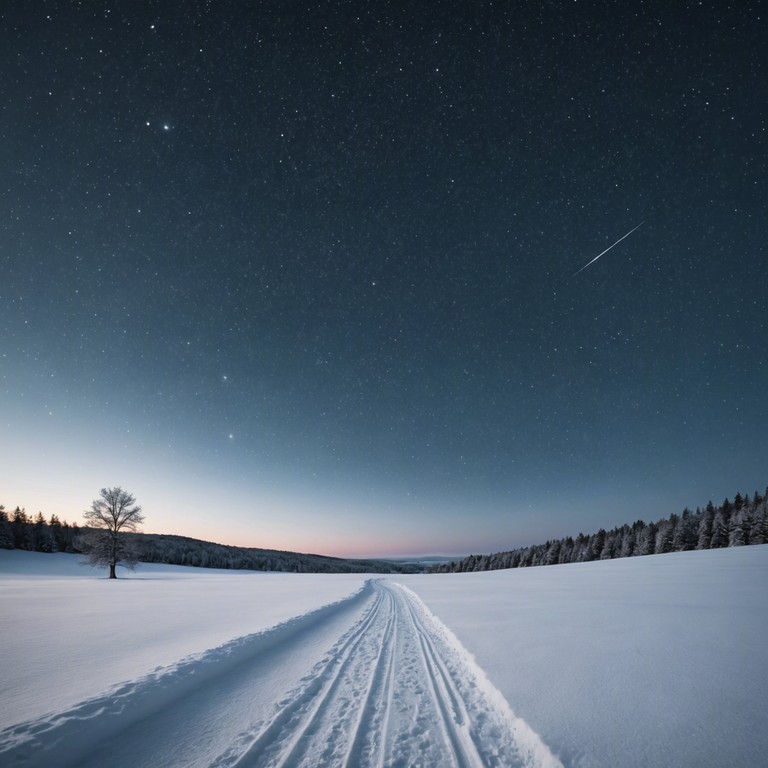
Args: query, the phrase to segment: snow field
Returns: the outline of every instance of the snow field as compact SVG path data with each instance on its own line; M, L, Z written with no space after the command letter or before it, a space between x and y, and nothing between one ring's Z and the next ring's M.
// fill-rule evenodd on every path
M515 710L568 768L625 768L674 765L678 768L713 768L768 765L768 653L768 544L555 566L478 573L401 577L456 636Z
M32 553L0 550L0 646L7 661L0 674L0 729L70 707L104 692L111 687L173 665L180 660L270 628L319 607L341 600L360 590L365 582L365 575L312 575L199 569L140 563L135 573L118 568L118 580L108 581L106 571L82 566L77 555Z
M547 768L561 765L533 733L501 703L503 699L413 592L392 582L372 579L350 597L280 624L276 628L239 639L122 684L70 708L15 725L0 732L0 762L29 768L49 766L88 768L109 764L113 768L148 765L230 767L312 766L318 768L345 766L493 766Z
M346 599L283 622L275 628L235 640L201 654L197 654L143 676L111 687L101 694L62 711L51 713L0 731L0 765L69 768L136 768L140 766L208 766L255 719L268 717L285 691L298 684L302 675L310 674L314 661L329 649L367 600L369 590L361 590Z
M509 571L383 578L240 573L144 566L133 577L113 582L78 566L74 557L0 551L0 635L5 659L0 678L0 765L57 766L278 766L529 766L604 767L764 765L768 748L768 657L764 650L768 627L768 545Z

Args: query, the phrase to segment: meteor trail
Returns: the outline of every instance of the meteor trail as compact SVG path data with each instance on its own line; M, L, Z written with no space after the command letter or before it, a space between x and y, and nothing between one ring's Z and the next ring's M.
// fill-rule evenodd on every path
M596 261L602 256L609 251L619 243L630 235L646 222L643 221L628 232L607 248L602 252L595 257L572 275L572 279L574 277L589 266Z

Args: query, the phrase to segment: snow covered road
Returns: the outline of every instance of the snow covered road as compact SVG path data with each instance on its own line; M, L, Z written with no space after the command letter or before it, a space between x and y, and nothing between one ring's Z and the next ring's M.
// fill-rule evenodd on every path
M540 767L561 765L533 731L515 715L457 640L407 587L386 580L372 581L353 597L298 618L266 633L259 633L120 687L67 711L0 732L0 761L5 765L151 766L202 766L260 768L271 766L355 767L360 766Z
M530 748L533 733L498 703L499 696L488 695L489 683L476 674L455 644L451 644L414 592L393 583L377 582L372 587L372 599L358 620L308 678L282 704L273 721L246 737L214 764L218 766L241 766L245 768L268 766L454 766L458 767L543 765ZM517 742L518 731L524 734L525 743ZM536 745L546 759L544 745Z

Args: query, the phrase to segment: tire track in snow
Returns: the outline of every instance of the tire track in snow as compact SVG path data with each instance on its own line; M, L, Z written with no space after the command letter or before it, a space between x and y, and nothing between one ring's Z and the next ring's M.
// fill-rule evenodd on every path
M560 763L525 722L514 716L504 700L452 634L429 611L412 591L391 582L380 581L374 585L375 597L369 609L357 620L299 687L283 700L270 723L243 735L213 764L218 768L333 768L344 767L403 768L426 766L478 768L485 766L536 768L556 768Z
M517 717L461 644L411 590L392 581L372 581L350 598L289 621L268 631L249 636L117 687L72 708L0 732L0 764L28 768L80 768L156 766L167 768L440 768L563 768L535 732Z
M453 763L461 768L482 768L483 762L468 727L469 717L460 695L432 641L430 635L415 613L412 602L405 598L403 602L416 635L421 653L421 659L427 678L434 703L440 714L439 723L446 740L446 745L450 745L453 755Z
M356 653L362 644L371 645L370 627L381 620L382 605L386 597L382 590L377 589L374 604L340 641L326 659L321 662L307 681L295 694L292 699L282 702L280 711L244 752L232 760L226 756L214 766L236 766L240 768L298 765L302 754L319 729L319 722L327 717L327 711L332 709L338 710L345 701L337 689L343 686L349 688L359 681L360 658L368 660L367 648L360 654ZM325 760L314 765L330 764Z
M363 704L359 707L359 712L353 731L354 735L345 756L344 768L353 768L362 764L366 757L366 742L369 742L367 761L370 765L383 765L383 742L386 736L388 722L386 716L391 706L391 695L397 632L397 624L395 619L394 600L392 593L387 594L389 613L384 631L384 639L380 646L379 653L373 668ZM374 762L373 756L377 750L379 759ZM378 746L373 739L376 733L379 739ZM378 715L381 707L382 714Z

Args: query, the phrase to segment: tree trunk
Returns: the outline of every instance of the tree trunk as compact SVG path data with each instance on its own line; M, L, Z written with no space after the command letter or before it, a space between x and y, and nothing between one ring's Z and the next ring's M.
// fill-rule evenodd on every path
M116 579L116 567L118 560L118 553L117 530L112 530L110 533L110 560L109 564L110 572L109 579Z

